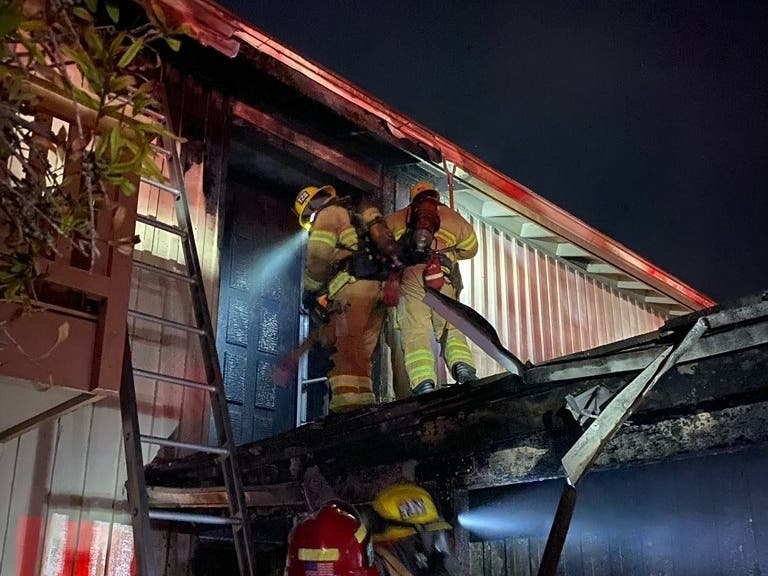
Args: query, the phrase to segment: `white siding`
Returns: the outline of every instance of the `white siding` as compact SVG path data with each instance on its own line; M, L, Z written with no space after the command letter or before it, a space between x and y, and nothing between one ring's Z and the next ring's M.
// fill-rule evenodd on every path
M132 556L132 536L124 486L126 479L120 415L116 399L109 399L71 413L0 446L0 576L52 576L78 574L93 576L129 575ZM194 442L207 440L207 398L205 393L140 379L136 382L142 432ZM185 333L138 321L131 323L134 365L173 374L205 379L196 336L188 339ZM216 311L218 277L217 214L206 214L202 190L202 166L196 166L186 174L194 228L212 311ZM134 273L131 307L182 321L191 321L188 289L172 281L138 271ZM138 225L136 233L143 239L137 247L138 257L156 265L169 266L184 260L177 237ZM167 222L176 222L172 196L142 186L138 210ZM49 407L50 401L38 394L38 406L27 406L38 411ZM144 448L145 462L157 455L157 448ZM0 383L0 393L6 399L10 386ZM172 562L177 570L185 571L187 562Z
M475 258L459 263L465 285L460 299L486 318L495 328L502 343L523 361L540 362L655 330L665 321L665 317L642 301L634 299L605 283L596 280L571 264L547 254L469 214L463 214L470 220L478 236L479 250ZM502 372L501 368L473 344L473 352L479 375L485 376Z

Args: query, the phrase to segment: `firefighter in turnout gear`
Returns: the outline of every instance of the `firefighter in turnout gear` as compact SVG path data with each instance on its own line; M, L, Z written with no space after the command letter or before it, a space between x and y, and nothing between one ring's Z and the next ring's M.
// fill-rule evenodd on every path
M333 186L311 187L303 188L296 199L294 209L302 226L309 231L306 264L303 279L304 284L303 305L309 310L317 309L319 300L328 300L324 315L328 325L329 343L335 349L331 356L333 366L328 374L331 393L330 410L337 413L348 411L373 404L375 400L371 380L371 356L377 343L386 311L381 301L382 283L393 267L400 266L398 258L400 247L395 241L378 208L363 204L353 207L349 198L340 199Z
M401 336L404 359L412 394L416 395L433 391L438 381L432 345L432 334L440 342L444 359L456 382L463 384L476 378L472 356L465 337L422 301L425 294L425 286L429 286L454 299L458 298L462 283L456 260L472 258L478 251L478 241L471 224L456 211L439 202L439 194L431 183L419 182L410 189L410 205L386 217L387 224L404 249L403 256L406 266L401 280L400 299L396 313Z
M294 527L289 536L285 576L317 576L326 575L349 576L379 576L379 572L374 565L374 556L370 537L367 528L361 521L355 509L341 501L333 501L326 504L313 516L301 522Z
M453 576L459 574L459 569L449 543L448 534L452 527L439 514L432 498L426 490L414 484L395 484L384 489L376 497L373 503L373 509L376 514L371 527L376 564L382 576Z

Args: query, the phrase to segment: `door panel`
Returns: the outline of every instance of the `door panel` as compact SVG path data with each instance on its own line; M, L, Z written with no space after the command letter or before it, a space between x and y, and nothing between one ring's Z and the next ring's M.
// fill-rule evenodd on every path
M221 289L219 306L218 345L222 366L225 389L236 441L240 444L264 438L295 426L296 387L275 388L271 380L272 367L286 353L297 345L300 283L301 279L301 232L291 211L292 193L262 184L243 184L231 180L229 184L221 251Z

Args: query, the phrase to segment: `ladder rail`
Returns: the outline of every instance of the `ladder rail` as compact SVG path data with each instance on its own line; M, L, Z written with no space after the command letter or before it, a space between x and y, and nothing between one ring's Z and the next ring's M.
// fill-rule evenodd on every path
M155 576L157 566L154 561L150 519L199 524L231 525L241 576L257 576L255 552L250 522L228 409L211 316L205 293L202 270L195 243L193 227L176 142L172 136L162 135L163 146L155 151L166 159L169 184L143 180L147 184L173 194L177 225L167 224L149 216L139 215L137 221L180 237L187 275L146 264L137 265L138 269L183 281L188 286L195 323L188 325L135 310L129 310L129 318L136 318L165 327L184 330L191 335L198 334L206 381L200 382L168 374L161 374L132 367L130 336L126 330L126 336L120 397L128 480L127 485L134 534L137 576ZM229 515L220 517L196 514L186 514L150 509L142 453L142 444L151 444L175 448L200 450L218 454L229 507ZM213 447L140 434L138 410L134 377L157 379L175 385L196 388L208 392L216 437ZM162 120L172 133L170 112L165 98L165 116Z
M128 502L129 502L134 539L134 553L137 574L141 576L156 576L156 566L151 547L151 529L149 515L142 512L150 509L145 478L138 419L138 411L132 366L129 335L126 329L121 384L119 397L126 464Z
M197 283L190 285L197 325L203 328L211 337L201 337L200 342L203 352L207 381L222 390L221 394L211 395L211 406L219 445L229 448L232 453L221 465L226 489L229 496L230 515L243 521L233 532L236 551L243 576L256 576L255 565L255 554L238 460L235 451L235 444L223 389L223 377L219 363L210 313L204 291L202 271L194 242L193 228L187 202L176 144L170 137L163 136L164 148L170 151L172 160L170 164L171 179L181 193L175 204L178 223L187 231L186 242L182 242L185 261L189 275L199 279Z

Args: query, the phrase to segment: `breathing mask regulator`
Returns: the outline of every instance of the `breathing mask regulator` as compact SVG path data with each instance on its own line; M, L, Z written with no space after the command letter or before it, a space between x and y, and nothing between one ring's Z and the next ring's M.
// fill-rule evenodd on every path
M425 189L417 194L411 202L407 227L409 231L408 242L410 261L414 263L425 263L425 268L423 274L425 285L430 288L440 290L445 282L439 254L431 250L435 233L440 229L440 220L438 212L439 194L433 189Z

